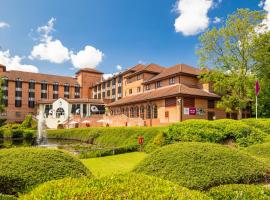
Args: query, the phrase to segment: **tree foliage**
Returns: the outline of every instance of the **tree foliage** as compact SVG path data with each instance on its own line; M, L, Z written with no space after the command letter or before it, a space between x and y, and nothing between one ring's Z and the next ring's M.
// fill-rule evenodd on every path
M200 38L200 45L197 53L200 58L200 64L202 68L213 68L213 70L202 73L202 81L207 82L212 82L214 91L222 95L221 101L219 102L218 106L226 109L227 112L232 112L236 111L239 113L238 118L242 118L242 110L246 108L254 95L254 86L255 78L252 74L252 70L254 66L254 60L252 56L254 49L251 39L257 34L256 29L262 25L260 25L264 17L264 14L258 11L251 11L247 9L240 9L228 17L226 23L219 28L214 27L214 28L204 33Z

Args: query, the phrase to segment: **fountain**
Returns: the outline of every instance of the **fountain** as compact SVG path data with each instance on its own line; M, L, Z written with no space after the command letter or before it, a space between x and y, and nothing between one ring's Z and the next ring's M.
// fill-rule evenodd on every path
M37 143L40 147L42 145L47 145L48 143L48 142L45 129L44 130L45 122L44 116L42 112L43 111L40 111L38 117L37 115L38 123L38 130Z

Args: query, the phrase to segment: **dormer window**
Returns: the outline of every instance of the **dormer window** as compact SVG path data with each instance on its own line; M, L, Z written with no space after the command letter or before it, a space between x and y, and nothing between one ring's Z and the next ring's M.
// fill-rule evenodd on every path
M169 78L169 85L171 85L175 84L175 77L171 77L173 78Z
M145 89L148 90L150 90L150 84L146 85Z
M160 81L159 80L156 84L156 88L158 88L162 87L162 82Z

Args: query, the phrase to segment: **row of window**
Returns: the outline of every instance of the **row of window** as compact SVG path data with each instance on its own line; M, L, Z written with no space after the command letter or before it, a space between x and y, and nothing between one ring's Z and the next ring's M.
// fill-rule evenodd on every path
M21 107L22 105L22 80L18 77L15 81L15 107ZM28 92L28 107L30 108L34 108L35 106L35 82L34 80L30 80L28 84L29 91ZM3 99L5 106L8 106L8 79L7 77L3 77L3 86L2 84L3 92ZM47 93L48 85L46 82L42 82L41 85L41 98L43 99L47 99ZM57 99L58 97L59 84L57 82L53 84L53 99ZM69 84L65 84L64 87L64 98L68 98L70 97L69 92L70 88ZM75 89L75 93L74 97L76 98L80 98L80 86L76 84Z
M133 118L137 118L139 117L143 119L148 119L152 118L154 119L158 118L158 110L157 105L145 105L147 106L140 105L142 106L138 106L122 108L114 110L111 110L111 114L114 115L119 115L123 114L127 116L128 117Z
M116 95L116 90L115 88L111 90L107 90L106 92L104 91L100 93L101 92L94 94L94 99L102 99L108 97L110 97L112 94L112 97ZM121 97L122 95L122 87L118 87L118 95L116 96Z
M111 83L113 88L114 88L116 84L116 80L115 78L110 81L103 82L103 83L98 85L94 87L94 92L101 91L102 88L103 90L107 87L108 89L111 85ZM122 78L120 75L118 78L118 84L121 84L122 82Z
M173 78L169 78L169 79L168 82L169 80L169 85L174 85L175 83L175 77L171 77ZM157 88L161 88L162 86L162 81L158 81L155 83L155 87ZM151 88L150 84L149 84L145 86L145 90L150 90Z

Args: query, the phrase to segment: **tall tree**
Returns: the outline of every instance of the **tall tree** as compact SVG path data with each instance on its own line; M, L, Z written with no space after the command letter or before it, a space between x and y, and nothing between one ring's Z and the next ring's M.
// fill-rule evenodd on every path
M270 117L270 33L269 31L267 32L263 32L257 35L253 41L254 49L253 57L255 61L255 63L254 72L255 72L260 81L261 89L258 100L258 110L259 116L264 117Z
M226 112L238 112L238 119L242 119L242 110L246 108L253 97L254 93L254 88L255 78L252 74L252 70L254 65L254 61L252 55L254 47L252 44L251 39L257 34L256 29L260 26L265 14L258 11L251 11L248 9L240 9L229 16L225 23L219 28L214 28L204 33L200 38L200 45L197 53L200 59L200 64L202 68L209 68L214 69L202 74L202 81L209 82L209 81L213 83L213 87L215 92L219 93L222 97L217 107L226 108Z

